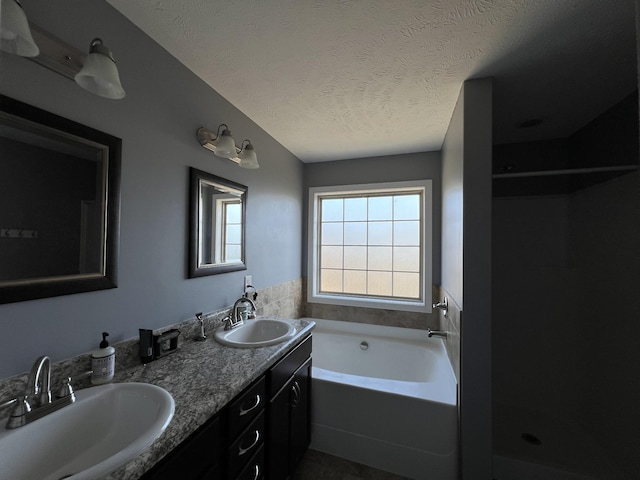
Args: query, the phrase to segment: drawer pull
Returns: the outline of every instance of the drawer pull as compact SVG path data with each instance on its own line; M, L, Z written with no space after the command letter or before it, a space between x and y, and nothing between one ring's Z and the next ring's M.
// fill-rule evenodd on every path
M261 403L261 398L259 394L258 393L255 397L255 404L250 407L246 409L244 407L240 409L239 416L242 416L256 409Z
M257 463L254 467L254 470L255 472L253 480L258 480L258 479L260 475L260 468L258 464Z
M241 456L245 454L252 449L257 445L260 439L260 434L259 430L255 430L254 433L255 437L251 445L246 448L239 447L238 457L239 456Z

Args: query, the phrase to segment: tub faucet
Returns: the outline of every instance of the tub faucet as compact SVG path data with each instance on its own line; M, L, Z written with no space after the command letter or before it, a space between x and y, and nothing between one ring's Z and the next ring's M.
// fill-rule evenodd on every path
M433 330L429 328L427 329L428 335L428 337L439 336L437 337L447 338L448 336L448 332L444 331Z
M445 317L448 311L448 301L447 297L444 297L443 301L436 303L432 304L432 308L435 309L439 309L443 311L445 315Z

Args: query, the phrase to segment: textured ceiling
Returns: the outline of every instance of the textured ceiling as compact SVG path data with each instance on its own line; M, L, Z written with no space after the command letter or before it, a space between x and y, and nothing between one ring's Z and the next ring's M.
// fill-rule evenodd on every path
M636 88L634 0L292 0L107 0L113 6L305 163L440 149L463 81L472 78L494 76L494 136L498 143L566 136ZM539 127L523 130L515 125L532 118L545 120Z

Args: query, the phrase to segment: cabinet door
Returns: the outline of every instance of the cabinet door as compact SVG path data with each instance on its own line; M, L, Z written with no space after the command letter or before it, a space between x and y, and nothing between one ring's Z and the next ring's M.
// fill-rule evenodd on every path
M283 480L288 478L289 468L289 415L292 384L288 383L270 400L268 420L267 459L267 473L266 477L270 480Z
M292 381L292 394L290 416L290 473L292 473L304 454L310 442L311 390L311 358L296 371Z
M143 476L142 480L174 480L178 478L182 480L199 480L203 478L211 478L208 473L214 470L221 463L222 433L220 417L218 414L206 423Z
M310 418L311 358L309 358L293 375L285 385L271 401L269 409L268 450L267 479L272 480L284 480L289 478L310 443Z

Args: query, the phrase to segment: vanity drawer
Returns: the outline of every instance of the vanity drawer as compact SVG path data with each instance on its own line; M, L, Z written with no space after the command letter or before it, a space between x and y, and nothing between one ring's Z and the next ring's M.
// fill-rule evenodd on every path
M264 446L261 446L258 451L241 472L234 480L260 480L264 478Z
M310 336L279 361L269 372L270 378L269 387L268 387L270 398L274 397L301 365L310 357L312 349L312 337Z
M263 375L254 385L250 387L235 400L230 404L228 412L228 426L229 438L233 440L255 418L259 413L263 411L266 401L266 380Z
M265 429L264 412L261 412L258 416L234 442L228 449L228 478L235 478L238 474L262 445L265 434Z

